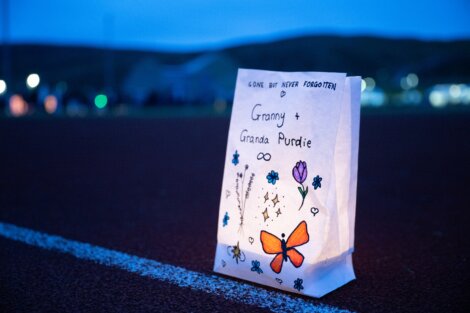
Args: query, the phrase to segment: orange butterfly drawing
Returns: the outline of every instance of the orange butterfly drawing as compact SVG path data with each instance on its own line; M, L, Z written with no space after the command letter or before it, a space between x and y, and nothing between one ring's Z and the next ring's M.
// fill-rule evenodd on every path
M307 225L305 221L301 221L298 225L287 239L287 242L284 238L286 234L282 233L281 235L282 239L280 239L276 236L266 231L261 231L260 235L263 251L268 254L276 254L270 264L271 268L275 273L279 274L282 269L283 261L287 262L288 257L292 264L297 268L301 266L304 260L304 256L294 248L306 244L309 240L309 235L307 229Z

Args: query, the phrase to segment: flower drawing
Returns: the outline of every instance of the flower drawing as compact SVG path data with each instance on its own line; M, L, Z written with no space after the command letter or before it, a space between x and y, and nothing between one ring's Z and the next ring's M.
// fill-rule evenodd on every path
M223 218L223 227L227 226L228 222L228 221L230 218L228 214L228 212L226 212Z
M302 185L298 187L299 193L300 193L302 198L302 202L299 208L299 210L301 209L304 203L305 198L308 192L308 186L304 187L303 183L304 183L307 177L308 172L307 171L307 165L305 161L298 161L293 168L292 173L293 177L297 183Z
M318 188L321 188L321 184L322 178L318 175L314 177L313 182L312 184L315 190Z
M263 271L260 267L260 262L257 260L252 260L252 266L251 271L255 272L259 274L263 273Z
M304 290L303 284L303 280L299 278L297 278L294 282L294 288L300 292L303 288Z
M268 183L270 183L274 185L275 185L276 181L280 179L279 178L278 172L276 172L273 170L271 170L271 171L266 177L268 181Z
M237 199L240 216L239 232L243 232L244 214L247 199L249 198L253 185L255 174L253 173L247 176L247 172L249 165L245 163L243 174L242 172L238 172L236 177L235 184L236 199ZM247 185L245 185L245 178L249 179ZM246 186L246 190L244 189Z
M301 184L306 180L307 176L307 166L305 161L300 161L298 162L297 162L293 169L293 176L296 181L300 184Z
M235 165L237 165L239 162L239 158L240 154L239 156L237 149L233 155L232 163Z

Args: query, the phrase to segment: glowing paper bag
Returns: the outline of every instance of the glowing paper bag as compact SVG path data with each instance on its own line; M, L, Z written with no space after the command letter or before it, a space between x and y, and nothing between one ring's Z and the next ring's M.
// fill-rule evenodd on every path
M360 77L348 77L342 73L298 72L291 73L240 69L238 74L228 139L219 215L218 238L214 267L216 272L292 292L319 297L355 279L352 262L354 235L360 102Z

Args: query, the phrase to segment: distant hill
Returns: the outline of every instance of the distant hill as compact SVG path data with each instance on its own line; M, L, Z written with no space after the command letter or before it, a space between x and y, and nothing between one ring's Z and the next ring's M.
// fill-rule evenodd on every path
M370 37L346 37L316 36L290 39L271 43L238 47L226 50L230 55L246 67L261 67L267 69L293 71L304 71L308 70L323 71L346 72L351 75L372 76L386 89L398 87L401 77L411 72L417 73L423 86L444 82L470 82L470 41L437 42L433 41L403 40L389 39Z
M192 53L167 53L155 51L109 50L87 47L37 45L12 45L10 48L13 83L8 85L10 90L24 90L24 80L28 73L35 72L40 73L42 80L54 84L64 80L71 89L98 90L109 84L120 90L123 88L123 83L135 67L143 60L150 60L163 66L176 66L185 64L204 54L217 54L231 60L234 66L226 75L234 78L237 67L287 71L327 71L346 72L352 75L373 76L379 85L386 90L398 89L400 78L410 72L417 73L420 79L420 87L424 88L436 83L470 82L470 41L439 42L435 41L401 40L367 37L311 36L282 40L268 43L252 44L228 48L223 50ZM1 49L0 57L3 57L4 49ZM0 75L4 72L0 66Z

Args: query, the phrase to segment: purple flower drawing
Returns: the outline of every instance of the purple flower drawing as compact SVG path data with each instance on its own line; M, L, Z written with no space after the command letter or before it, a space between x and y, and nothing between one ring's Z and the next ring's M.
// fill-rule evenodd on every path
M302 198L302 202L299 208L299 210L301 209L304 203L305 198L308 192L308 186L304 187L303 183L304 183L307 177L308 172L307 171L307 165L305 161L298 161L294 167L293 166L292 174L296 182L302 185L298 187L299 193L300 193Z

